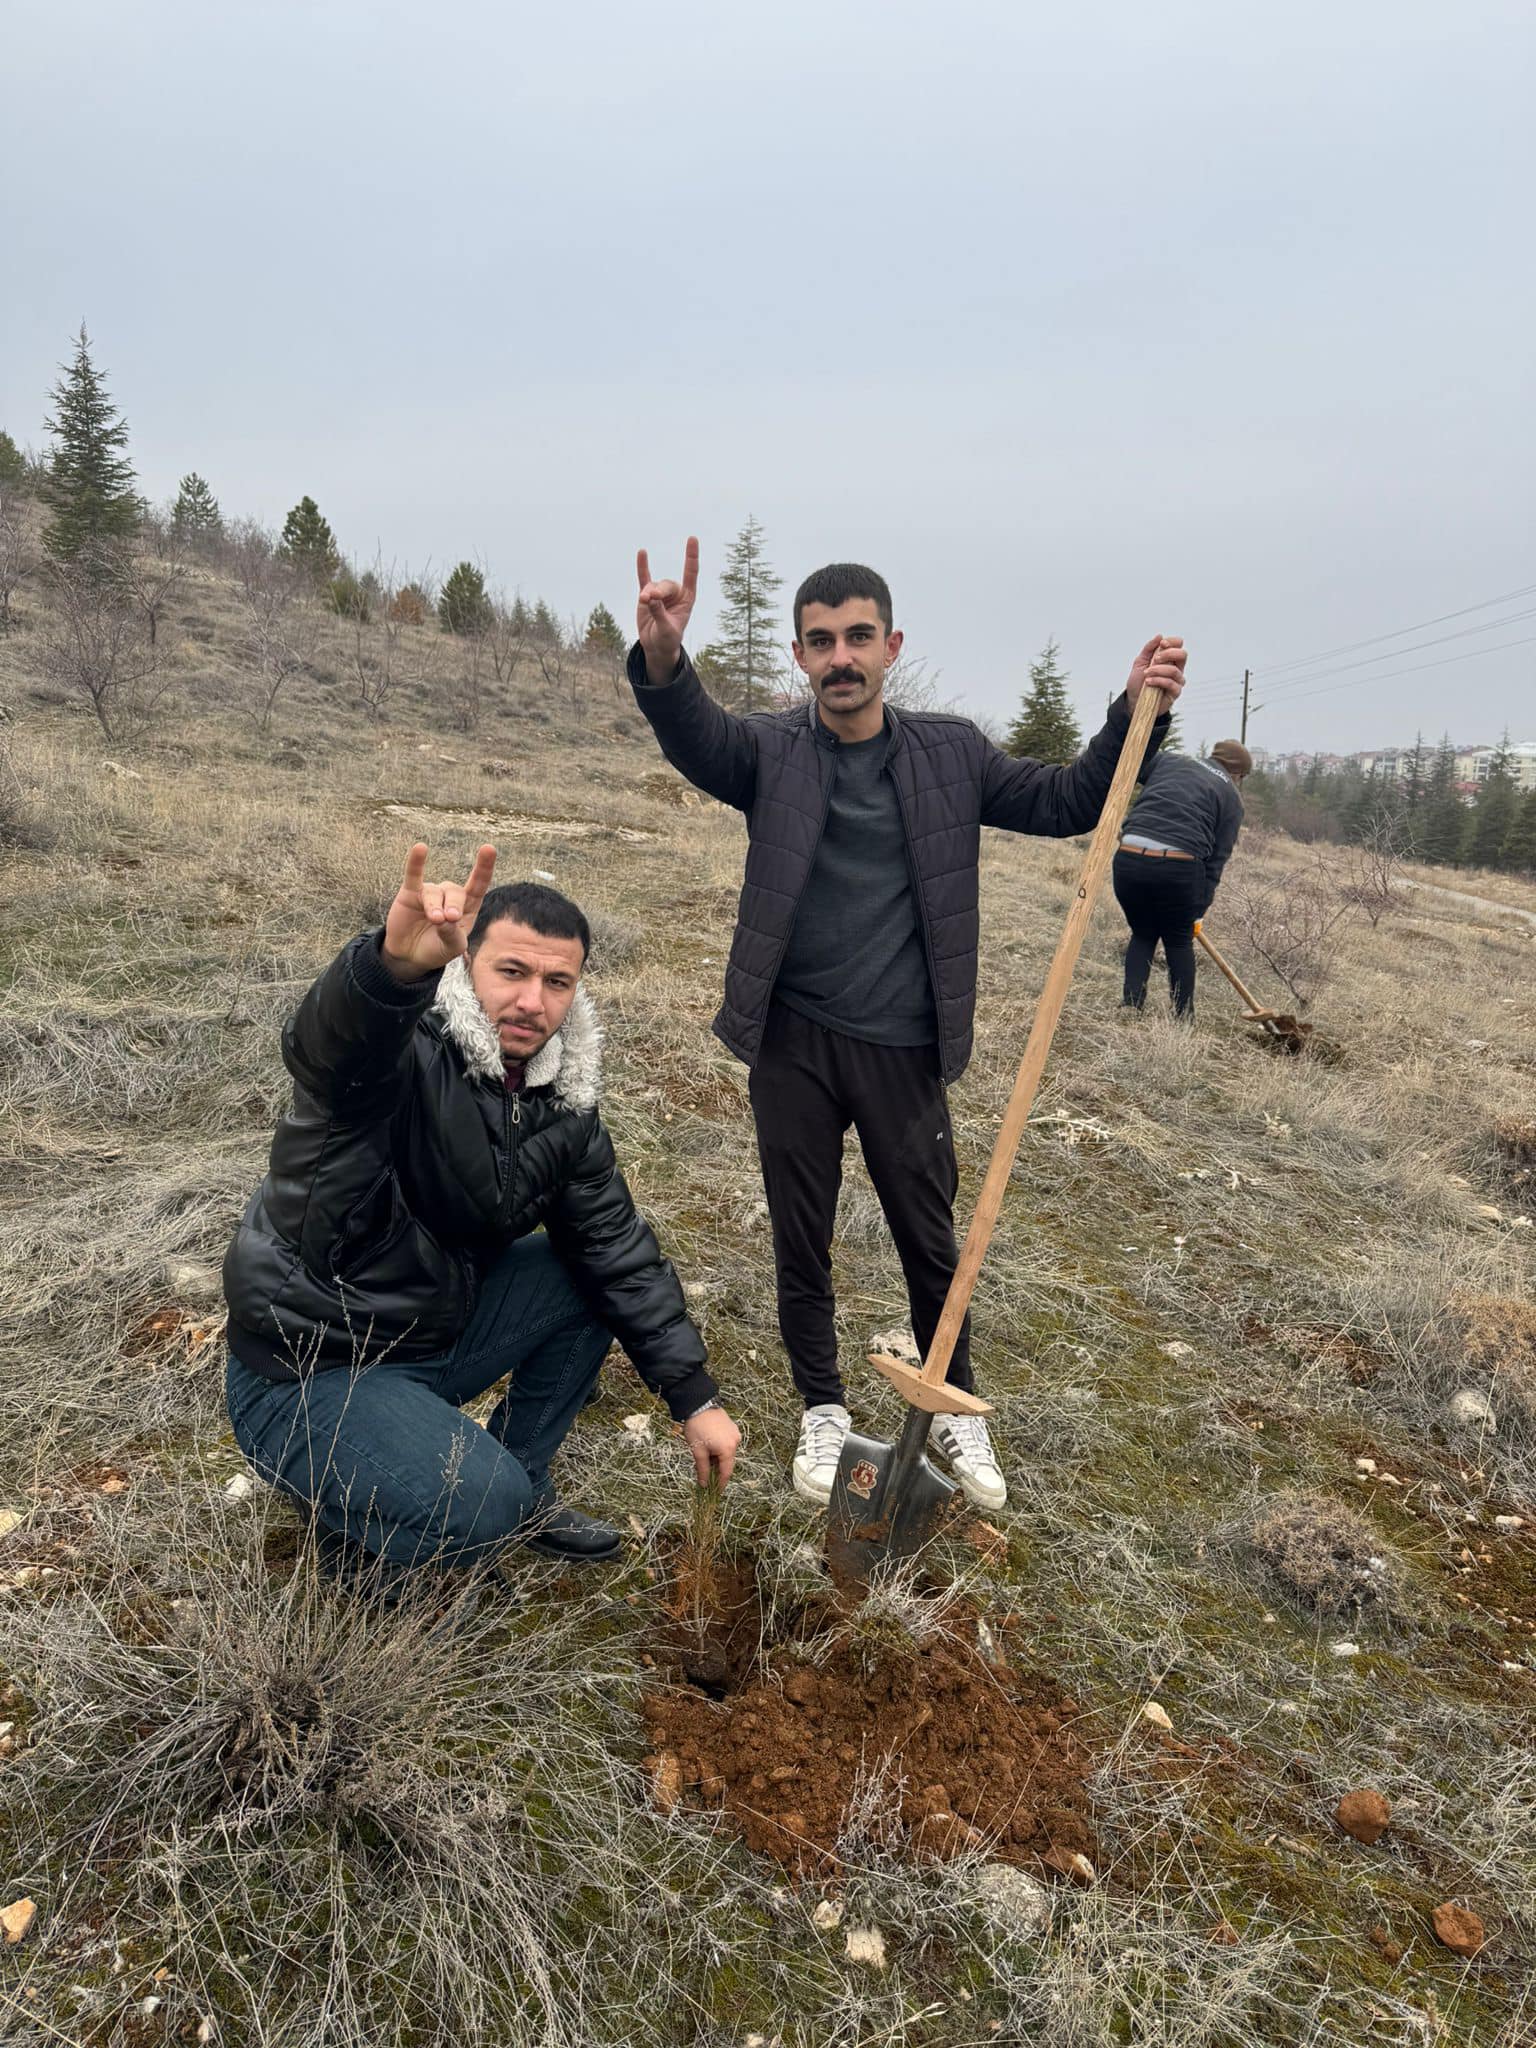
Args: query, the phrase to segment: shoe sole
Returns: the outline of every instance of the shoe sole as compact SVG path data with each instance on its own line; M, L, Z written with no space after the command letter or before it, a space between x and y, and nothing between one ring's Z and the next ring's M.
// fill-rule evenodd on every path
M622 1554L622 1542L617 1543L610 1548L599 1551L573 1551L538 1537L525 1539L521 1548L544 1557L571 1564L590 1564L611 1563Z
M792 1490L800 1497L816 1505L824 1507L829 1506L832 1492L832 1485L830 1481L824 1491L816 1488L792 1468L791 1475Z

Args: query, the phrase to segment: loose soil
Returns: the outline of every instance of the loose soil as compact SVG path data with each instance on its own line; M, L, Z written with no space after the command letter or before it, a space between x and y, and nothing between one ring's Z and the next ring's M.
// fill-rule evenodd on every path
M974 1847L1042 1874L1073 1875L1075 1857L1097 1855L1086 1783L1094 1762L1077 1705L1043 1675L981 1656L975 1611L952 1604L925 1643L873 1646L849 1603L831 1592L788 1622L770 1626L750 1565L717 1563L701 1605L684 1572L653 1650L666 1689L653 1692L644 1706L657 1800L729 1813L750 1847L805 1877L833 1874L847 1838L849 1800L873 1774L884 1774L887 1804L864 1835L916 1860L946 1859Z

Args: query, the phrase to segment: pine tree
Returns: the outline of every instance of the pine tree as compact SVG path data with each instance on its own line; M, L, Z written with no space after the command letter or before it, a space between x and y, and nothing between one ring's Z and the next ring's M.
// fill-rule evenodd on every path
M1495 869L1502 864L1504 846L1515 823L1520 806L1519 792L1513 775L1507 730L1490 762L1487 775L1480 787L1473 813L1467 857L1473 866Z
M349 568L344 567L327 587L326 596L329 605L339 616L353 619L361 623L367 623L371 615L370 592L364 580L360 578Z
M21 488L25 486L28 474L28 466L25 458L8 432L0 429L0 488Z
M418 626L425 624L431 605L427 593L419 584L411 582L402 586L389 601L386 613L390 623Z
M530 637L535 644L554 649L562 644L563 637L558 619L546 601L540 598L535 605L530 626Z
M341 560L332 530L321 514L314 499L307 495L287 514L277 551L278 556L317 584L329 584L339 571Z
M1536 787L1519 798L1517 812L1503 846L1502 865L1508 872L1524 875L1536 875Z
M1052 636L1030 666L1030 683L1022 698L1021 707L1004 737L1004 750L1011 755L1056 764L1072 761L1082 748L1081 735L1066 692L1067 673L1059 665L1060 648Z
M622 631L613 615L604 604L598 603L593 609L586 625L585 644L589 651L622 657L626 651L626 642Z
M1185 752L1180 716L1176 701L1170 714L1168 726L1164 730L1159 749L1160 754Z
M222 514L210 486L195 472L190 472L181 479L172 515L172 530L177 537L193 544L216 538L222 530Z
M524 641L531 639L533 634L533 615L520 592L515 598L508 617L509 630L517 640Z
M489 627L494 612L486 591L483 573L473 563L466 560L458 564L445 583L438 601L438 616L444 630L464 636L478 636Z
M1462 859L1469 826L1469 815L1456 790L1454 750L1447 734L1437 750L1426 783L1424 799L1419 812L1419 852L1425 861L1436 864L1456 865Z
M139 529L142 507L135 489L135 473L127 456L128 426L112 405L102 377L91 360L88 335L82 323L72 364L65 366L53 393L54 414L43 423L55 442L46 473L45 494L53 515L42 534L44 549L57 562L83 564L94 574L108 572L125 544Z
M721 578L722 600L717 647L723 672L717 687L728 702L741 711L763 705L781 680L783 666L775 601L783 581L766 560L764 530L751 515L728 548Z

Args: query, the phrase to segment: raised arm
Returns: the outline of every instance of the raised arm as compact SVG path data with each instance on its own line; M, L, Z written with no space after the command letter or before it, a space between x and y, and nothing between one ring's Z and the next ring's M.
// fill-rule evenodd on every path
M755 793L756 751L750 726L711 700L683 650L683 636L696 600L699 563L698 539L688 538L681 581L653 579L646 549L637 554L638 581L637 641L629 656L628 675L640 708L653 727L665 756L689 781L721 801L745 810Z
M402 883L392 902L382 934L366 933L349 943L307 992L283 1033L283 1057L297 1084L347 1122L367 1122L390 1114L406 1071L411 1033L435 997L440 970L463 951L495 868L495 848L482 845L464 885L426 881L427 845L418 842L407 855Z
M1093 829L1102 810L1136 698L1149 685L1166 692L1169 709L1183 688L1186 651L1181 638L1153 635L1133 661L1125 692L1111 707L1105 724L1073 762L1057 766L1008 755L987 741L983 772L981 823L1042 836L1066 837ZM1165 712L1160 714L1140 772L1144 775L1167 728Z

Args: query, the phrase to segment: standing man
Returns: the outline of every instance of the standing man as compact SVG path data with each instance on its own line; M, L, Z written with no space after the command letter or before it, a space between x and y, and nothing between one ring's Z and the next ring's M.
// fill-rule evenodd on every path
M1196 976L1194 924L1207 913L1239 834L1243 813L1241 783L1252 768L1252 756L1239 741L1216 742L1207 761L1178 754L1156 756L1125 824L1113 864L1113 889L1132 931L1125 952L1123 1006L1142 1010L1157 943L1163 944L1175 1015L1192 1018Z
M897 712L883 702L884 679L902 646L886 581L862 565L834 564L807 577L794 598L795 654L812 700L787 712L732 716L708 697L682 647L698 586L699 544L689 539L681 582L653 580L646 552L639 553L638 641L629 658L629 679L669 761L702 790L745 812L749 838L745 878L716 1033L746 1064L774 1245L780 1328L805 1413L791 1478L803 1497L827 1502L850 1421L837 1356L830 1254L846 1130L854 1126L902 1264L917 1343L927 1353L957 1259L952 1213L958 1178L945 1090L970 1060L977 973L980 826L1062 837L1091 829L1104 803L1134 699L1147 680L1177 697L1186 657L1181 640L1154 637L1142 650L1104 729L1068 767L1007 757L964 717ZM932 1438L974 1504L1000 1507L1007 1489L982 1418L938 1417ZM949 1377L971 1389L968 1321L955 1348Z

